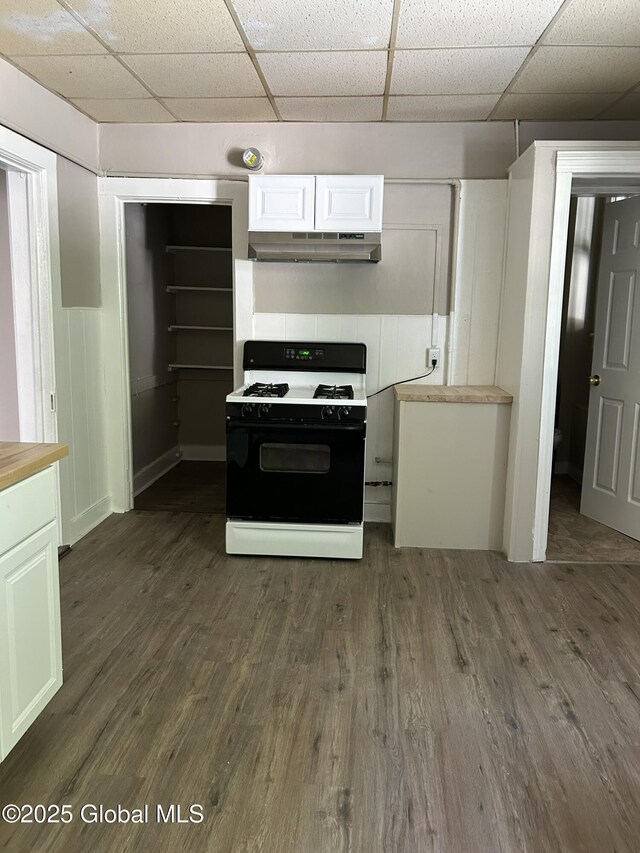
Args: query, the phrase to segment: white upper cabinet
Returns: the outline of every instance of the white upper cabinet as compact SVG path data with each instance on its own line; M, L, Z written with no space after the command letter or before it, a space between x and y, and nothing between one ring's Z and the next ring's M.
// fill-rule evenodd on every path
M314 230L314 210L315 176L301 175L267 176L249 175L249 231L282 231L305 232Z
M383 186L383 175L325 175L317 176L283 175L249 175L249 231L333 232L377 232L382 230Z
M315 231L378 232L382 230L383 186L383 176L376 175L353 176L349 175L316 175Z

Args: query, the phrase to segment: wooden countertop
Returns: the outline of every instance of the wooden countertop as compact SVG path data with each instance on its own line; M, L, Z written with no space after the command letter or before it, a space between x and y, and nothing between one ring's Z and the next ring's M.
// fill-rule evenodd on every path
M0 490L16 483L35 473L56 461L68 455L69 451L68 445L51 443L0 442Z
M395 396L398 401L419 402L452 403L485 403L510 404L513 400L512 396L498 387L485 385L471 386L443 386L423 384L402 384L395 387Z

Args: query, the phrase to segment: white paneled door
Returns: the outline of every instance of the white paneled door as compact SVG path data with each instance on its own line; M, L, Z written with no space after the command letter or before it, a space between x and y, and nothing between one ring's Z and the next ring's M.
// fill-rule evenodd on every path
M611 203L606 210L598 286L589 415L581 509L582 513L636 539L640 539L640 297L638 290L640 275L640 196Z

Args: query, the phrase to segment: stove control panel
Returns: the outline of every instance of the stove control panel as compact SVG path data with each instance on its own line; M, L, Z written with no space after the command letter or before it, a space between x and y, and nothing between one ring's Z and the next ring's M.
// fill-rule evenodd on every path
M284 359L288 362L322 362L325 357L325 350L321 348L293 347L286 347L284 351Z
M241 403L240 413L241 417L251 418L268 417L273 405L269 403Z
M365 406L342 405L330 404L326 405L306 404L297 403L289 405L281 403L256 402L227 402L226 407L226 421L240 422L261 421L273 424L280 422L303 424L320 426L324 423L341 423L345 425L366 422L367 411Z
M348 418L351 412L352 407L348 406L340 406L331 405L322 407L321 412L321 418L324 420L343 420Z

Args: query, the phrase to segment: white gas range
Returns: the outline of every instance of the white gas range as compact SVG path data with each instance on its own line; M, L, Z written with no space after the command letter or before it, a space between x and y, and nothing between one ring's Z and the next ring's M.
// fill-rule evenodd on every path
M274 341L247 341L244 350L244 385L226 397L227 449L227 507L226 546L228 553L343 558L356 559L362 557L366 418L366 395L365 391L366 347L360 343L317 343Z

